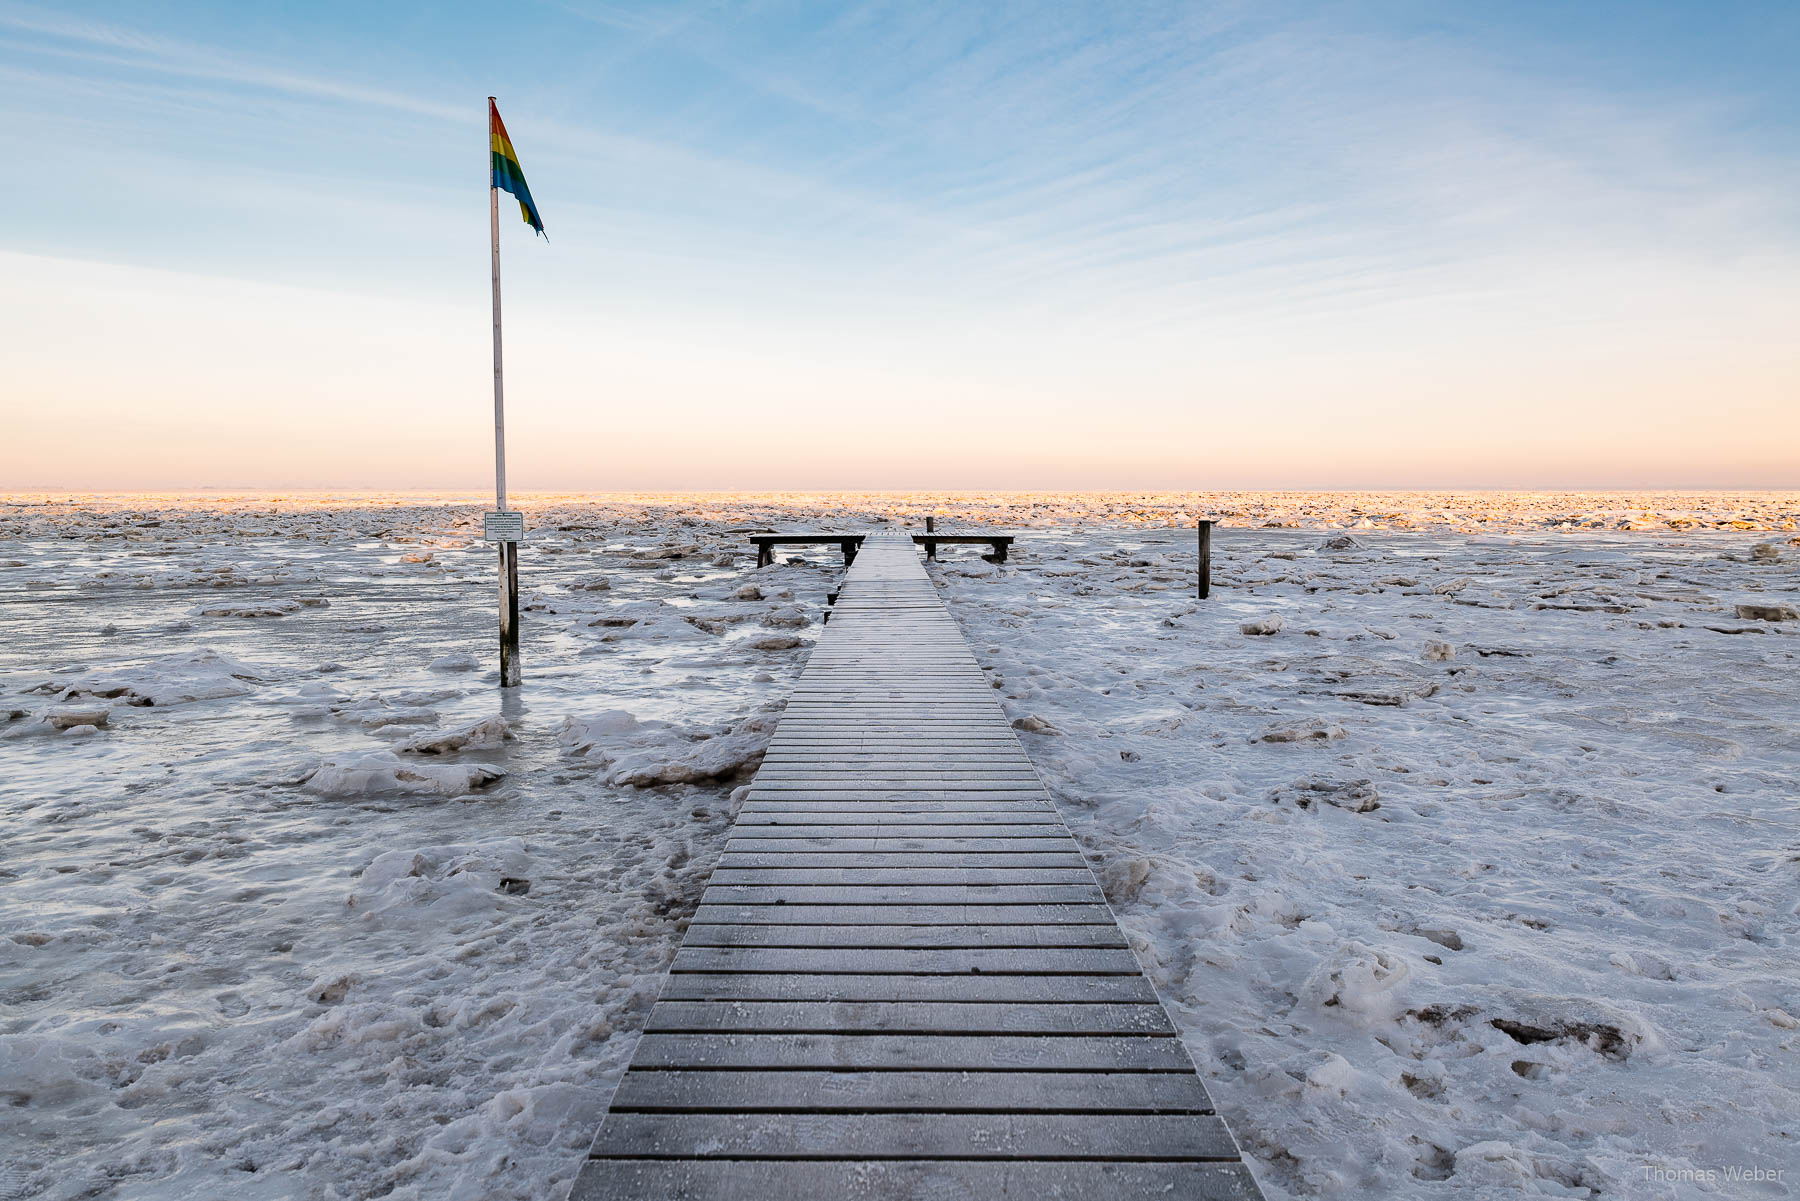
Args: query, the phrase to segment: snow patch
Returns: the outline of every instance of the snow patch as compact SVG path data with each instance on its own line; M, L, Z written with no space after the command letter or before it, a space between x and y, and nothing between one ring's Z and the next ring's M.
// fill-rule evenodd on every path
M503 882L530 879L539 867L520 838L512 837L467 844L443 844L382 852L361 872L346 904L359 915L394 920L438 920L506 910L524 903Z
M492 749L500 747L505 741L515 738L506 719L498 714L457 728L448 732L420 734L402 743L398 749L403 752L435 755L464 750Z
M43 689L57 692L59 701L87 697L123 700L127 705L164 706L249 695L269 670L205 647L158 658L140 666L122 666L81 673L71 678L55 679Z
M565 718L557 739L566 749L598 762L607 770L607 782L620 786L646 787L731 779L755 770L759 765L778 720L778 711L768 710L751 715L730 727L683 731L661 721L641 721L625 710L609 710L592 716Z
M486 764L432 764L403 761L391 751L381 751L362 755L344 756L330 759L305 772L299 779L307 790L327 796L346 797L386 794L428 795L444 797L456 797L473 793L504 777L505 771Z

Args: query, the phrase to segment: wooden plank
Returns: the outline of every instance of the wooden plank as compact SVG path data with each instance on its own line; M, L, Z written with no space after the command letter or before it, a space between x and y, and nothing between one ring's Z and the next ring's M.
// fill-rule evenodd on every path
M1210 1113L1213 1106L1197 1075L1165 1073L970 1072L949 1079L937 1072L705 1071L628 1071L613 1098L613 1109L641 1111L668 1110L738 1112L786 1111L867 1112L900 1111L927 1112Z
M877 767L932 773L978 774L1004 771L1013 772L1032 770L1029 761L1022 755L1002 746L972 746L963 751L943 747L913 750L851 751L827 747L783 748L778 755L765 755L764 766L785 775L795 771L826 769L835 770Z
M1064 824L1031 821L1028 814L991 823L952 824L938 819L911 821L878 821L863 823L810 823L802 821L787 823L755 823L742 828L748 837L769 837L785 831L805 838L861 838L901 836L913 839L951 838L1000 838L1069 841L1070 837Z
M953 742L944 738L905 740L894 738L870 745L861 734L854 740L819 735L809 740L770 744L768 753L777 763L823 761L836 763L883 762L910 763L966 763L972 767L984 767L993 763L1030 763L1019 744L996 738L974 742Z
M815 754L878 754L886 756L927 755L942 751L1010 757L1021 752L1020 744L1011 736L974 738L947 731L925 732L912 727L901 730L885 731L860 724L854 728L828 729L821 728L793 729L785 740L771 743L771 748L779 752Z
M834 766L876 764L909 768L946 766L982 768L998 765L1029 766L1029 761L1014 748L995 741L976 744L948 744L940 742L910 746L898 745L864 749L856 745L807 744L772 746L765 752L764 767L826 763Z
M803 948L845 947L926 949L933 948L1124 947L1128 945L1116 925L1085 923L969 925L879 923L822 925L786 923L696 923L689 925L683 944L689 947L749 946Z
M863 839L895 836L918 840L924 839L1003 838L1017 840L1068 842L1071 838L1062 823L1043 823L1013 820L991 823L951 824L928 820L922 821L833 824L796 822L792 823L760 823L741 828L745 837L776 837L786 833L810 839L848 838Z
M774 867L748 868L716 868L711 878L714 885L896 885L900 884L942 886L965 884L1023 885L1028 884L1091 884L1093 877L1087 868L972 868L948 866L940 868L855 867L786 869Z
M812 775L873 774L910 776L916 774L930 778L940 776L977 779L992 776L1033 775L1029 762L996 750L979 765L939 761L935 756L922 756L916 761L887 755L872 757L870 762L857 763L824 753L795 757L768 765L773 776L779 779L800 778Z
M1036 773L1028 764L1009 764L992 762L997 756L987 755L988 763L980 768L965 767L956 762L930 761L911 762L891 756L872 757L864 762L839 761L826 757L811 762L765 763L767 774L759 772L758 778L766 785L817 783L821 777L828 784L842 783L844 777L869 777L884 779L918 780L917 787L932 787L963 780L985 783L1001 780L1030 780L1020 786L1029 790L1037 785Z
M863 1160L817 1161L639 1160L588 1160L568 1201L882 1201L896 1197L928 1197L934 1201L957 1201L964 1198L1000 1201L1101 1201L1107 1197L1170 1197L1170 1201L1259 1201L1262 1196L1242 1163L1084 1163L1060 1161Z
M1172 1201L1259 1201L1260 1195L1247 1170L1237 1163L1191 1162L902 1161L898 1160L849 1162L591 1159L580 1174L568 1201L883 1201L895 1198L926 1198L935 1201L1100 1201L1105 1198L1168 1198Z
M760 800L748 802L737 818L738 824L751 826L786 825L871 825L885 823L904 823L913 825L1024 824L1052 826L1066 830L1059 814L1049 805L1036 801L973 801L939 802L928 808L909 808L907 802L860 802L822 798L818 799Z
M946 780L924 781L893 781L844 779L837 781L796 781L774 780L764 783L752 783L747 799L851 799L867 801L940 800L972 799L979 800L1017 800L1044 801L1045 793L1041 785L1004 781L976 781Z
M824 825L875 826L889 824L904 826L965 825L1003 826L1008 825L1028 825L1049 826L1067 834L1067 827L1045 806L999 801L984 809L968 809L969 802L945 802L946 808L907 810L879 802L809 801L769 802L753 802L760 805L780 804L787 807L748 813L740 824L763 835L772 827L806 833L802 827ZM1041 820L1047 813L1052 820Z
M1105 903L1097 885L1081 884L1035 885L969 885L780 885L776 886L730 885L711 886L703 893L703 904L725 904L982 904Z
M855 783L825 786L816 781L776 781L746 795L745 804L749 813L782 813L834 812L913 815L935 812L1014 813L1028 817L1048 815L1059 821L1060 816L1041 787L1013 785L1003 788L978 788L959 794L955 782L943 787L913 782L898 786ZM949 794L915 799L861 795L873 792L908 792L921 790Z
M987 867L1086 867L1086 861L1080 853L1051 851L1011 853L856 852L853 862L870 867L915 867L936 866L982 868ZM727 850L718 861L720 867L820 867L841 866L846 862L841 853L823 852L748 852Z
M919 712L942 723L976 710L985 718L990 718L1002 709L997 691L986 681L978 684L971 680L968 686L949 685L947 695L921 696L915 699L897 693L883 698L856 700L844 695L856 684L873 691L884 687L878 680L845 680L843 687L822 690L810 697L803 695L790 699L785 708L798 718L828 724L852 724L855 719L893 722L904 712ZM989 726L984 728L973 728L970 732L1001 733L1006 727Z
M802 751L788 751L763 758L763 766L785 775L800 771L868 771L876 767L910 773L916 771L938 774L984 774L1031 771L1031 761L994 747L972 747L963 753L932 751L835 751L815 748Z
M1003 720L1003 713L996 700L983 704L969 704L958 706L906 706L892 705L866 709L855 709L839 704L789 706L787 712L802 723L809 716L816 718L811 728L818 730L853 730L866 733L892 730L931 734L965 727L972 722L991 722Z
M796 715L793 720L784 722L771 737L771 746L776 748L820 746L831 748L860 744L874 749L918 750L992 747L1009 753L1021 746L1016 736L1006 728L965 726L927 732L912 726L893 723L843 723L841 728L828 728L828 724Z
M1152 1002L1081 1004L1055 1003L881 1002L720 1002L664 1001L654 1006L643 1030L649 1033L680 1033L724 1031L798 1033L917 1033L940 1035L1013 1034L1175 1034L1174 1029L1161 1005Z
M856 758L827 751L809 751L773 761L763 757L763 770L755 776L764 783L811 783L818 775L838 784L843 776L872 776L910 780L916 776L922 785L937 785L943 781L969 780L974 781L1038 779L1029 762L1010 762L1011 756L1003 751L979 751L966 757L928 754L860 754Z
M1078 854L1080 849L1071 837L1061 840L990 838L931 839L902 837L826 838L820 837L768 837L743 835L728 837L727 852L771 852L904 853L908 852L953 853L1057 853Z
M935 755L919 755L912 751L879 749L861 762L838 758L840 753L832 743L808 743L802 754L793 755L791 762L776 761L770 768L774 774L786 774L792 770L817 768L822 766L817 760L825 760L824 766L834 769L862 768L865 772L876 769L894 771L909 775L916 771L937 775L961 775L959 760L943 760ZM970 750L983 756L984 767L1003 768L1014 774L1029 769L1029 763L1011 762L1013 748L998 746L971 746ZM862 748L871 745L865 742L836 745ZM852 749L847 754L862 754L860 750ZM807 757L815 762L798 762Z
M935 1114L926 1113L806 1114L615 1113L606 1121L589 1154L596 1157L695 1158L738 1160L778 1159L952 1159L976 1161L1023 1159L1050 1160L1235 1160L1237 1149L1217 1117L1191 1115Z
M683 1068L851 1069L1016 1070L1151 1071L1192 1072L1192 1063L1178 1038L1147 1035L1079 1035L769 1034L752 1033L660 1034L642 1034L632 1066L638 1069Z
M948 782L964 786L1007 784L1019 788L1029 789L1037 783L1036 774L1027 767L969 770L952 767L945 768L884 765L881 769L852 765L833 766L819 765L805 767L773 768L763 780L764 785L889 786L927 787Z
M881 803L900 801L957 801L970 800L993 801L1043 801L1045 796L1041 789L873 788L771 786L762 789L752 785L747 800L824 800Z
M746 800L740 808L740 815L781 814L815 814L828 813L865 814L875 809L882 813L903 816L915 814L951 814L954 820L964 820L961 815L1056 812L1046 801L975 800L898 802L860 802L829 799L792 799L788 800Z
M1032 975L950 975L924 976L901 973L868 975L777 973L672 972L661 995L664 1000L840 1000L1064 1001L1084 1003L1154 999L1155 993L1141 974L1104 976Z
M1130 950L1093 948L984 949L820 949L699 947L683 945L677 952L670 970L681 971L829 973L994 974L1009 973L1036 974L1139 974L1139 967Z
M1116 929L1116 923L1106 906L1094 904L1059 904L992 906L958 905L722 905L703 902L696 910L692 924L835 924L858 925L889 924L972 926L985 927L1007 924L1045 925L1052 924L1094 924Z
M896 753L864 754L859 752L841 753L815 749L803 755L793 755L774 760L765 757L763 767L769 774L766 783L787 782L797 772L818 772L900 775L910 778L916 773L927 777L935 784L940 777L961 778L966 775L982 776L993 774L1002 767L1008 775L1032 774L1035 783L1035 773L1028 763L1006 764L1000 752L985 750L974 751L968 756L904 756ZM972 766L977 758L983 763L979 768Z
M808 722L797 713L782 744L770 744L774 750L791 755L833 755L846 752L846 744L854 745L853 740L867 740L874 744L861 749L851 749L846 753L869 755L882 754L929 759L959 756L967 758L984 752L1014 762L1023 755L1022 747L1015 737L997 735L974 738L950 728L928 730L910 726L904 733L883 731L880 727L894 723L888 720L866 719L852 723L834 722L835 728Z
M854 727L816 728L805 732L804 738L774 746L774 750L794 757L815 756L862 755L903 762L912 758L938 760L943 753L963 752L969 755L982 755L988 762L1017 764L1015 757L1023 752L1016 740L961 740L948 730L924 730L912 725L905 732L884 730L867 723L859 723Z

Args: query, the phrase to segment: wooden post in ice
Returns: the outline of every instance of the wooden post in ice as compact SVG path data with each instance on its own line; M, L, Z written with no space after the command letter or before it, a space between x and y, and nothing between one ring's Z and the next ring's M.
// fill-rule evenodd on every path
M490 223L491 245L495 446L497 509L504 514L507 508L505 460L501 301L498 202L499 189L492 185L490 149ZM517 581L517 543L502 532L499 547L499 605L500 683L503 688L519 686L522 679L519 655Z
M1207 599L1210 593L1211 575L1211 539L1214 522L1210 519L1199 519L1198 524L1198 561L1197 594L1199 600Z
M935 532L935 521L933 516L927 515L925 518L925 529L927 534Z

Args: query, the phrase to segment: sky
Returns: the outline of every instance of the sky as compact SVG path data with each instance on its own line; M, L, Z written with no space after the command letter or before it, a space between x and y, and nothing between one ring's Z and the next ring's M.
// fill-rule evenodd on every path
M1800 6L1793 3L1092 3L690 4L337 2L0 3L0 142L13 182L0 193L0 321L5 349L0 489L473 488L492 483L486 96L495 94L549 233L537 240L502 196L508 468L511 489L1800 487Z

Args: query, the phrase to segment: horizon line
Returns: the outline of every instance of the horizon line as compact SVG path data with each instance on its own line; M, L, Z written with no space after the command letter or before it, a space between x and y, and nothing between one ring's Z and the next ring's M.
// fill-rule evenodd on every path
M533 497L674 495L689 496L927 495L1090 496L1249 494L1321 494L1354 495L1488 493L1596 494L1679 493L1800 493L1800 484L1646 484L1632 485L1452 485L1171 487L1154 485L1134 487L870 487L844 486L693 488L675 486L620 488L548 488L509 490L509 500ZM244 485L118 488L80 488L57 486L0 487L0 504L21 496L93 497L116 496L216 497L223 495L407 495L475 498L492 492L491 485L476 488L356 485Z

